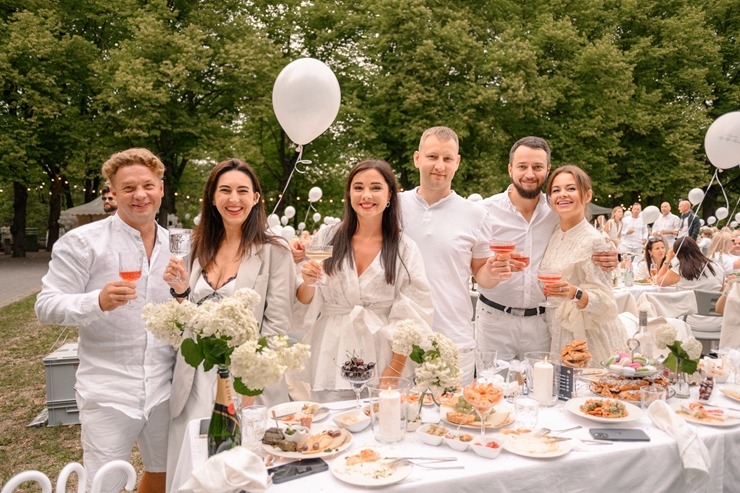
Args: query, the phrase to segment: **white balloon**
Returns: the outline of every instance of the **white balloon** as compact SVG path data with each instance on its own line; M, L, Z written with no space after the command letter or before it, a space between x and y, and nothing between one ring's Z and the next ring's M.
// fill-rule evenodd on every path
M704 142L706 155L709 161L718 169L729 169L734 167L740 165L740 110L722 115L712 123L706 133Z
M280 221L281 224L286 226L289 220L287 216L281 216Z
M695 205L700 204L704 197L704 193L702 189L698 188L692 188L688 194L688 198L692 205Z
M267 218L267 220L268 226L273 227L277 226L280 224L280 220L279 216L276 215L278 214L270 214Z
M279 225L272 226L267 230L272 234L277 236L281 236L282 234L283 227L278 224Z
M650 205L645 208L642 212L642 217L644 222L648 224L654 223L660 216L660 210L656 206Z
M296 212L295 208L292 206L287 206L284 211L284 215L289 219L294 217Z
M328 225L332 224L332 222L333 218L330 216L325 216L323 222L324 224Z
M468 200L472 202L477 202L483 200L483 197L478 193L473 193L468 196Z
M189 220L191 216L190 213L185 213L184 215L184 219L187 220Z
M281 126L294 143L302 145L307 144L323 133L333 122L338 113L341 101L341 92L337 78L330 68L321 61L311 58L302 58L289 63L279 74L274 84L272 97L274 112Z
M306 226L305 222L299 222L298 225L298 230L302 231L305 230Z
M317 212L313 214L312 218L314 222L316 222L320 221L321 217L322 217L320 213Z
M194 217L193 222L196 226L199 225L201 219L201 215L199 214Z
M716 208L715 215L718 220L722 220L728 217L729 213L728 209L724 207Z
M737 212L735 216L735 220L740 223L740 212Z
M281 234L285 239L289 241L293 238L295 237L295 230L292 226L288 225L288 226L283 227Z
M705 225L705 223L704 219L700 219L700 225L703 226Z
M317 187L312 187L309 191L308 198L309 202L315 202L321 199L323 193L321 188L316 186Z
M341 219L339 218L334 218L333 223L336 224L340 223L341 221Z
M738 224L738 221L732 221L730 224L731 228L737 228Z
M712 225L716 222L716 218L714 216L710 216L707 220L706 222L711 226Z

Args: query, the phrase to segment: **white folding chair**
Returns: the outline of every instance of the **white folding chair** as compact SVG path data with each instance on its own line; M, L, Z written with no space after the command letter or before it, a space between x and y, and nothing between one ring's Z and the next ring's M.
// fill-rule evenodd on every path
M697 307L696 315L689 315L683 318L691 327L692 333L696 339L701 341L704 346L704 352L708 353L712 348L713 341L719 341L721 332L722 320L722 315L715 311L717 301L722 293L718 291L694 290Z

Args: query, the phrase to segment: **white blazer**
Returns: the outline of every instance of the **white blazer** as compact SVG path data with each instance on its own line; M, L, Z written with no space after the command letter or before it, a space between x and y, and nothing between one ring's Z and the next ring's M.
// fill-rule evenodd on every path
M236 289L251 288L260 295L261 301L254 309L255 318L260 322L260 332L264 335L286 335L292 331L292 308L295 296L295 273L293 259L289 249L266 243L262 248L253 247L241 264L236 279ZM178 351L174 368L169 407L172 419L180 415L193 389L193 383L196 369L186 363L180 351ZM259 402L269 405L290 401L284 380L279 383L266 388L262 396L257 397ZM203 269L195 259L190 276L190 287L192 291ZM210 395L206 392L200 395Z

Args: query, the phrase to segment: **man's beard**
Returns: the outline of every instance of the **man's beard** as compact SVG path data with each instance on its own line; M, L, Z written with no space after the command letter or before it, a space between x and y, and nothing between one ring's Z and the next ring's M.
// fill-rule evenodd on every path
M513 185L517 191L520 196L525 199L532 199L536 198L540 195L541 189L541 185L532 190L525 189L518 184L513 182Z

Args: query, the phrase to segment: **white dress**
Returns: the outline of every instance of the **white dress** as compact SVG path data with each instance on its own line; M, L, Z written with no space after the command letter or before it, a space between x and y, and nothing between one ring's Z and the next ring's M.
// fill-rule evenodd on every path
M403 234L399 246L399 256L397 260L395 285L387 284L379 254L361 276L345 262L340 271L325 277L325 284L317 288L306 317L307 321L315 320L308 330L304 341L311 345L311 360L304 374L314 392L351 389L347 381L341 377L340 366L354 353L368 362L376 362L378 372L382 372L390 363L392 355L391 342L396 322L408 319L413 320L421 330L429 331L434 314L430 289L426 277L422 257L416 244ZM336 228L330 227L320 231L317 243L326 244ZM404 377L409 373L411 365L407 363Z
M615 351L624 348L627 336L625 329L618 317L617 305L612 291L610 275L599 268L591 259L595 246L604 244L600 233L585 220L564 233L558 228L551 238L541 265L541 269L561 271L564 280L578 287L588 294L588 305L580 310L572 300L564 300L555 310L554 315L548 316L551 336L551 352L559 353L564 345L576 339L586 339L592 358L589 366L597 366Z

